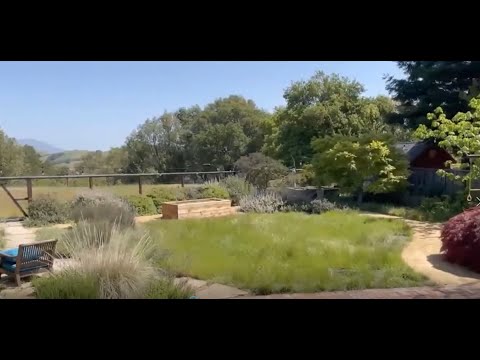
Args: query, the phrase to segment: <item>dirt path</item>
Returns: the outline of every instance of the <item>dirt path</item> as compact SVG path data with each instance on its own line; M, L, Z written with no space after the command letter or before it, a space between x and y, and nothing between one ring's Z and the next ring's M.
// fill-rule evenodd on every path
M429 223L405 219L404 221L413 229L413 235L412 240L404 249L402 253L402 258L411 268L427 277L436 284L441 286L450 285L460 285L473 284L480 281L480 274L468 270L460 266L452 264L444 261L440 253L441 243L440 236L442 224L438 223ZM367 213L364 215L381 218L392 218L400 219L399 217L384 215Z
M5 233L6 248L13 248L17 247L21 244L30 243L35 241L35 233L33 229L25 228L21 222L8 222L6 223L1 223L0 226L4 229Z

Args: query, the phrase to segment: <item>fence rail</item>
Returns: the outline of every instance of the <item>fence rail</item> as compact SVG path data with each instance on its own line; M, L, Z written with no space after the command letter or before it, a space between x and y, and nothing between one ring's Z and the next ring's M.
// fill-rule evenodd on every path
M200 171L196 172L181 172L159 173L150 173L128 174L90 174L68 175L29 176L0 177L0 181L20 180L24 180L57 179L80 178L97 178L120 177L150 177L173 176L181 176L218 174L216 175L225 174L235 174L235 171Z
M138 178L138 194L143 195L142 178L149 177L156 177L177 176L181 176L181 186L184 187L185 183L185 177L188 176L215 175L234 175L236 171L192 171L190 172L176 172L154 173L122 174L83 174L73 175L33 176L24 176L0 177L0 186L19 210L23 213L25 217L29 217L27 213L20 204L19 201L27 201L31 203L33 199L33 189L32 180L55 179L66 179L68 184L68 179L89 179L89 188L93 189L94 184L92 179L97 178ZM27 197L21 198L15 198L7 188L5 184L9 181L17 181L20 180L26 180Z

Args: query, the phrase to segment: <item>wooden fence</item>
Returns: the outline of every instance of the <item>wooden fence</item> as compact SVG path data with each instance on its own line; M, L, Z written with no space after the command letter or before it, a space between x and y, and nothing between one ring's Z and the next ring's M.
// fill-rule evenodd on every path
M437 174L437 169L423 168L410 168L411 174L409 178L410 188L411 195L427 196L453 195L465 189L465 184L458 180L452 180L446 177ZM462 177L469 173L467 170L455 170L451 169L446 171Z
M32 180L52 179L65 179L68 187L68 179L88 179L89 187L92 190L94 186L94 179L99 178L132 178L137 180L139 195L143 194L142 181L143 178L157 178L179 177L181 182L182 188L185 184L185 178L190 177L201 177L206 181L210 175L211 176L218 180L222 176L236 175L236 171L200 171L196 172L180 172L158 173L119 174L93 174L50 176L26 176L0 177L0 190L3 189L9 198L22 213L25 217L29 217L26 211L18 201L26 201L31 204L33 197L33 190ZM20 181L25 181L27 193L27 197L15 198L14 196L7 187L7 182L17 182Z

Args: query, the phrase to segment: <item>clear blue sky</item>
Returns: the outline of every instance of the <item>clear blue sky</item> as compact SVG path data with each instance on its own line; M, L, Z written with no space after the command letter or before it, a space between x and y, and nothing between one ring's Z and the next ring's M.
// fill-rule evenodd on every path
M317 69L330 73L337 73L360 81L366 88L366 95L387 94L382 76L387 73L398 76L402 75L394 62L356 61L312 62L0 62L0 127L11 137L36 139L64 149L106 150L113 146L120 146L128 135L141 123L152 116L160 115L166 110L171 111L183 106L199 105L203 106L215 99L233 94L242 95L255 101L259 107L271 111L276 106L284 104L283 91L293 81L309 78Z

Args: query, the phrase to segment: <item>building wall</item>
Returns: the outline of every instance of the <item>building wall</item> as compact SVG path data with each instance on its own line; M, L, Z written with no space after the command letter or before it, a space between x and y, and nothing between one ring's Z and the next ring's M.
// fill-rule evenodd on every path
M410 165L411 167L422 168L445 169L445 162L452 159L448 152L442 149L438 148L431 148L426 150L413 161Z

